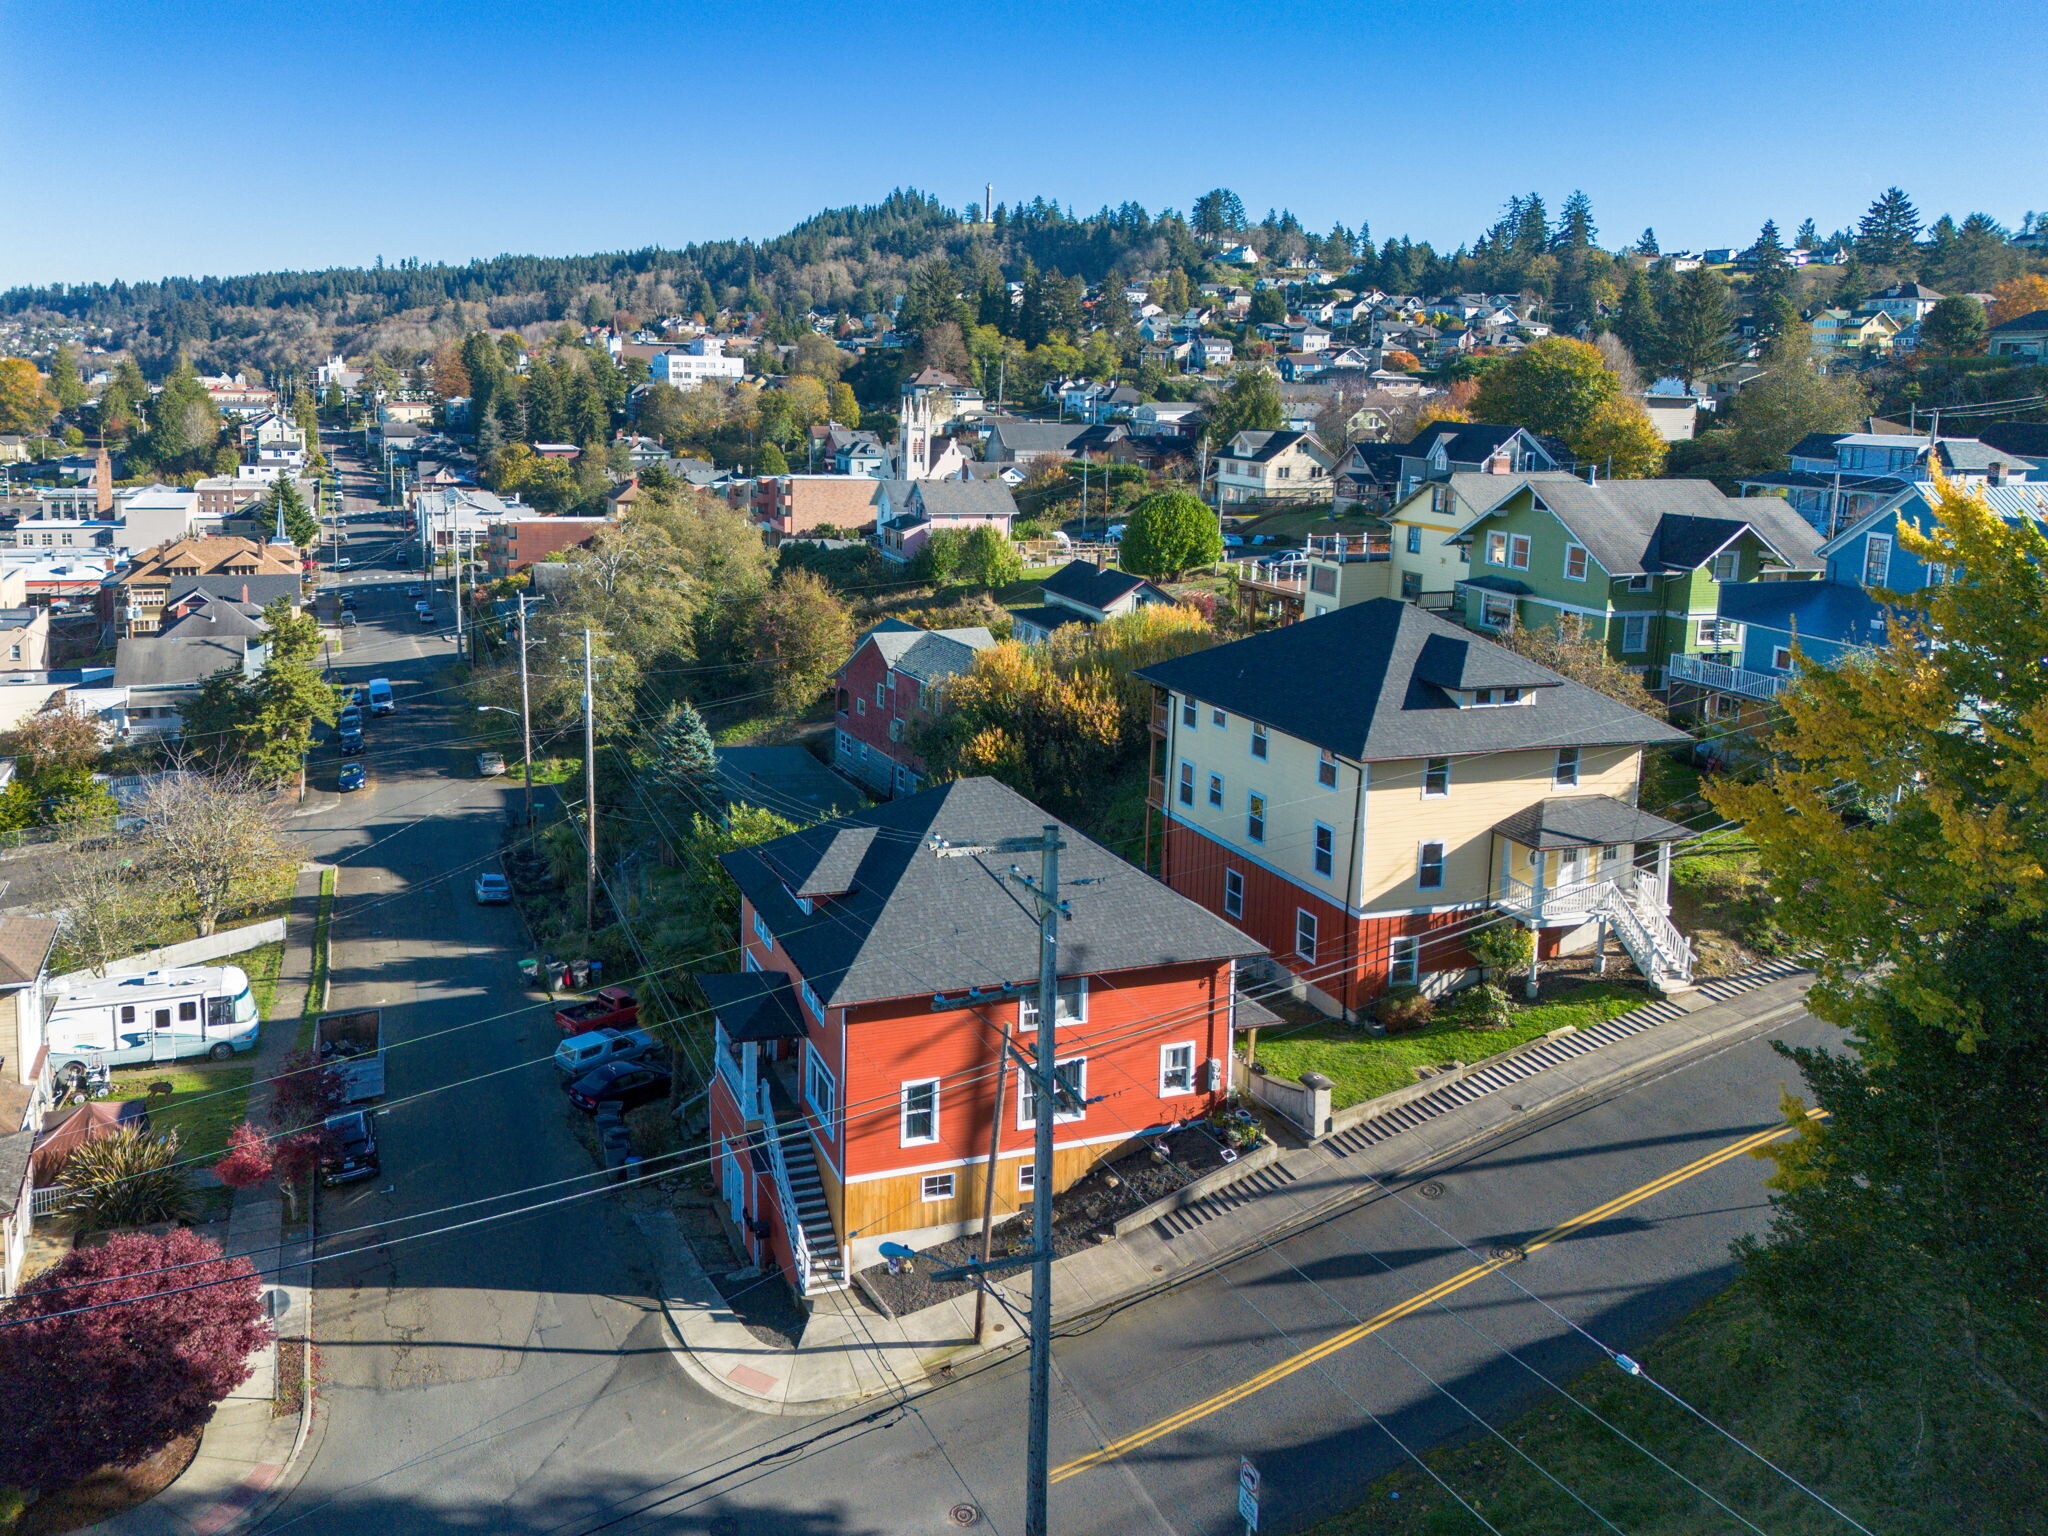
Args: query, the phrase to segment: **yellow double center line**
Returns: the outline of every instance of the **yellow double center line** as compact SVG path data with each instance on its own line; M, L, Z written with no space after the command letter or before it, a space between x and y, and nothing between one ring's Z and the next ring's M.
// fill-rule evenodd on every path
M1513 1257L1502 1257L1473 1266L1217 1394L1053 1470L1051 1480L1057 1482L1148 1445L1259 1392L1514 1262ZM1559 1224L1522 1245L1522 1253L1533 1253L1687 1180L1791 1133L1789 1124L1747 1136Z

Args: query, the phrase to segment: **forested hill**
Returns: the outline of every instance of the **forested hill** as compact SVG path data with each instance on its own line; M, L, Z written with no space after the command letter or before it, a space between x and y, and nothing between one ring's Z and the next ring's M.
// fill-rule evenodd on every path
M899 189L877 205L824 211L778 237L567 257L503 256L458 265L417 263L216 277L14 288L0 294L0 315L39 315L88 325L163 367L180 351L225 361L304 361L309 348L325 344L406 343L408 328L444 328L452 321L505 327L566 320L598 323L620 309L642 320L657 314L734 308L791 319L814 306L863 314L881 310L907 288L911 271L937 258L1015 278L1030 266L1096 282L1117 274L1200 267L1217 239L1237 233L1263 250L1349 260L1358 237L1340 226L1325 237L1307 233L1290 213L1251 223L1233 194L1212 192L1199 201L1194 222L1170 211L1155 216L1133 203L1079 217L1044 198L997 210L992 222L971 222L923 192ZM1426 266L1436 260L1428 248L1389 241L1388 256Z

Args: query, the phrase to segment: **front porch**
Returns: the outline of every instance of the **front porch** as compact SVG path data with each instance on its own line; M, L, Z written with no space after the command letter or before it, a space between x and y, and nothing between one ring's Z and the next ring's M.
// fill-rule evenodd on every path
M1690 829L1607 796L1552 797L1507 818L1493 827L1494 906L1531 930L1599 925L1600 940L1612 933L1652 986L1667 992L1690 989L1693 964L1692 946L1668 919L1672 845L1692 837Z

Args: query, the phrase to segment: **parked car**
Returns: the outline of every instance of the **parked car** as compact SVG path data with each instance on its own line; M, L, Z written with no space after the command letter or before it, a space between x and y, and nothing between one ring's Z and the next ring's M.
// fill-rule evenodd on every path
M510 882L502 873L484 872L477 876L474 885L474 895L477 904L490 905L509 904L512 898Z
M565 1080L586 1077L598 1067L614 1061L639 1060L652 1056L656 1049L656 1043L651 1035L641 1030L626 1031L606 1029L573 1036L562 1041L553 1054L554 1065Z
M392 685L388 679L377 678L370 680L367 686L367 695L369 711L373 715L396 714L396 706L392 691Z
M565 1085L570 1102L587 1113L594 1113L600 1103L613 1102L626 1106L649 1102L667 1096L672 1076L665 1068L644 1061L622 1060L610 1062Z
M374 1177L380 1172L379 1155L368 1113L358 1110L326 1117L327 1147L321 1158L321 1182L330 1187Z
M341 731L339 738L340 754L346 758L361 755L365 749L365 742L360 726Z
M506 761L502 754L494 751L485 751L478 754L477 766L480 776L488 777L504 775L507 771Z
M351 609L345 609L339 616L338 623L341 628L356 627L358 620L356 613Z
M363 723L363 713L360 706L351 702L343 707L337 717L336 724L337 730L345 733L351 730L361 731Z
M629 1029L637 1025L638 1005L635 993L624 987L614 986L600 989L590 996L558 1006L554 1014L555 1023L566 1037L606 1028Z
M338 775L337 786L341 792L351 792L363 789L366 783L366 768L360 763L351 762L343 765Z
M352 568L352 561L349 556L343 555L334 560L332 568L336 570L347 570Z
M344 611L354 610L356 604L356 596L352 593L344 592L339 599L340 608Z

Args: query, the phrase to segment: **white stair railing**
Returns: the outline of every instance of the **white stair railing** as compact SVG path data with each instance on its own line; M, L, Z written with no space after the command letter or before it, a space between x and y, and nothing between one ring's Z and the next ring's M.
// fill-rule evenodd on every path
M790 1244L799 1295L809 1295L813 1261L803 1229L789 1176L781 1130L774 1118L773 1111L764 1093L762 1106L765 1118L764 1131L784 1226Z

